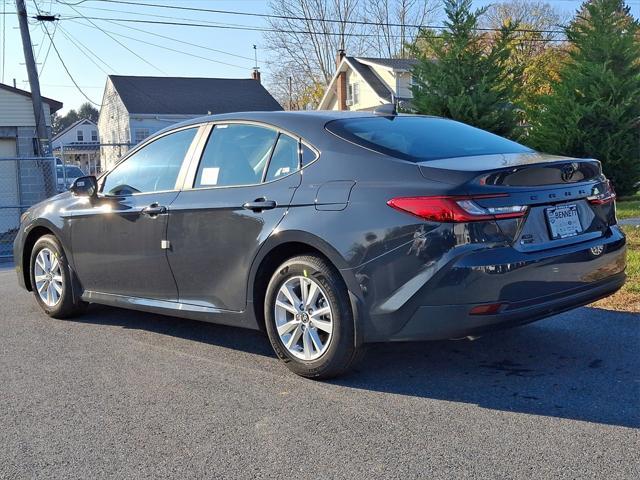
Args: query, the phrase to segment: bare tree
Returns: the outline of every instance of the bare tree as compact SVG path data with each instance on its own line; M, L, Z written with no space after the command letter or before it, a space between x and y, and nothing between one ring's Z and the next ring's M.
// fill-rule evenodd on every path
M270 0L271 13L287 18L269 18L270 28L275 31L266 33L266 47L275 53L274 58L280 59L276 63L283 61L289 67L293 67L314 81L329 82L335 70L337 52L341 49L351 52L361 52L365 45L366 33L364 25L352 22L359 20L359 0Z
M276 97L285 107L304 108L318 103L324 86L329 83L336 70L336 56L339 50L345 50L349 55L366 56L401 57L405 56L405 44L413 42L419 30L418 25L422 25L434 13L437 0L270 0L270 12L280 18L269 18L270 31L265 34L266 47L271 53L271 60L267 63L270 75L269 87ZM293 78L290 95L288 81L289 77Z
M369 30L372 35L368 40L369 46L380 55L396 58L405 58L409 53L405 46L415 41L421 26L434 19L436 11L439 6L439 2L435 0L364 0L363 9L364 20L376 24L371 26Z
M538 0L511 0L501 3L491 4L483 18L482 27L498 28L510 22L518 24L521 31L517 33L518 43L517 53L522 59L527 59L542 53L556 42L563 39L562 24L569 19L562 15L551 4Z

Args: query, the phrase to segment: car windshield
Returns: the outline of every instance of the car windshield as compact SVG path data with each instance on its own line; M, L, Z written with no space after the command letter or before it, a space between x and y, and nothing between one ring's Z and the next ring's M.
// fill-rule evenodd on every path
M533 153L531 149L520 144L477 128L448 119L417 116L404 116L384 117L380 116L344 119L331 121L326 126L327 130L344 139L372 150L406 160L418 162L447 158L494 154L521 153Z

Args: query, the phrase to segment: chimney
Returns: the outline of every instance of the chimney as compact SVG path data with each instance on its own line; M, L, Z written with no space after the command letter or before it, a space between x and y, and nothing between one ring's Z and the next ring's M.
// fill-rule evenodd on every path
M257 80L255 81L261 82L261 74L258 67L254 67L252 73L252 79Z
M347 89L346 72L338 72L336 80L337 84L336 91L338 107L338 110L347 110L346 99L347 101ZM344 49L340 49L337 54L336 59L337 68L339 68L342 61L346 54Z

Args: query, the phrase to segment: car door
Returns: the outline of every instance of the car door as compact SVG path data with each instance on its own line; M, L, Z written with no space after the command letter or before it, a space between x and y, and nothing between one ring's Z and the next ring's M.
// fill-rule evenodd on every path
M173 204L170 212L167 236L172 245L168 258L177 283L181 302L229 311L241 311L245 309L247 280L252 261L261 245L276 227L285 214L296 188L300 185L300 139L273 128L257 124L243 123L225 123L212 126L200 160L194 158L184 187Z
M185 158L192 154L195 147L199 126L172 131L145 144L120 163L101 180L101 192L96 199L80 202L73 213L71 230L74 264L79 278L85 290L97 292L155 299L177 300L177 288L166 258L167 247L166 234L168 210L178 194L177 183L186 170Z

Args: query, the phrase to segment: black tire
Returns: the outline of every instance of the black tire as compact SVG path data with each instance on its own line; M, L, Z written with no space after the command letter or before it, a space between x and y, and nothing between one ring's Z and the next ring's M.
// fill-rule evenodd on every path
M326 379L340 375L348 370L356 358L358 352L355 346L354 320L347 289L337 270L323 258L313 255L306 255L292 258L280 265L272 277L267 288L264 307L265 325L270 341L275 352L291 371L303 377L318 379ZM321 286L331 308L333 326L332 337L324 353L317 359L307 361L292 355L285 346L276 330L275 304L278 293L280 289L288 279L297 276L310 277Z
M82 313L86 310L87 304L81 300L74 301L72 287L72 281L68 262L60 243L54 235L44 235L37 240L32 250L30 258L30 276L32 288L36 300L45 313L51 317L61 319L68 318ZM60 269L62 280L62 290L58 302L52 306L46 304L40 296L36 283L35 274L35 268L37 256L44 249L48 249L56 255L61 268Z

